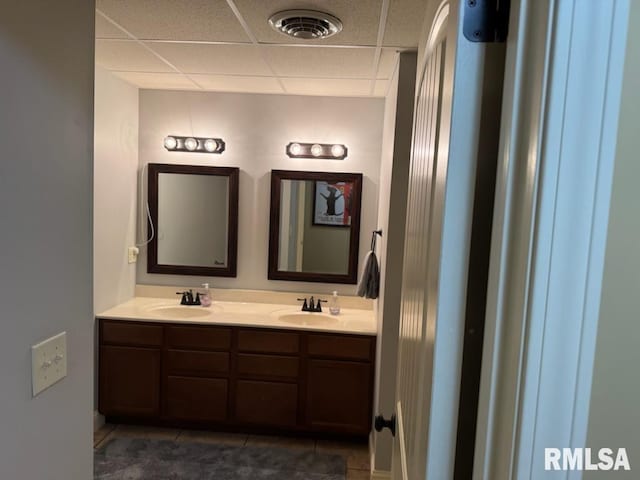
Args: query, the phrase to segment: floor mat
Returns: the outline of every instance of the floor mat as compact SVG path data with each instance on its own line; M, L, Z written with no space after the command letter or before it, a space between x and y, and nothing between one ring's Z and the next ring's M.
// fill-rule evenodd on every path
M343 456L276 447L241 446L131 438L113 438L96 450L94 456L94 480L108 480L246 480L345 480L346 464Z

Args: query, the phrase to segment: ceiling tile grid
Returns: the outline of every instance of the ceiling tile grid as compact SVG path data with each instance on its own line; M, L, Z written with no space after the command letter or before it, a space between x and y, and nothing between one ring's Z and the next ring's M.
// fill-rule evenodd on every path
M192 90L198 87L189 78L182 74L176 73L157 73L135 72L126 72L112 71L112 73L120 78L141 88L150 89L185 90Z
M263 47L265 57L277 75L285 77L336 78L371 78L371 70L374 57L374 49L342 49L291 47Z
M152 40L216 41L245 42L250 41L225 0L96 0L96 8L105 14L139 39Z
M96 31L96 63L141 88L156 88L263 93L284 93L300 95L386 96L386 84L393 71L398 51L416 48L427 0L183 0L97 0ZM268 23L269 15L290 8L320 10L336 16L344 23L343 31L332 37L319 41L307 41L290 38L272 29Z
M99 66L109 70L124 71L151 72L174 72L176 71L151 52L136 42L116 40L96 40L95 50L96 62Z
M270 69L263 59L257 47L253 45L216 45L185 43L144 43L185 73L243 75L273 75Z

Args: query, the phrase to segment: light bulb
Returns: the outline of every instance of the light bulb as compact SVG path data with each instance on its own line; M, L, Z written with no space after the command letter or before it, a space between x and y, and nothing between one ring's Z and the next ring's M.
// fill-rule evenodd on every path
M190 137L186 139L185 138L184 144L185 148L190 151L194 151L196 150L198 146L198 141L194 138Z
M343 145L336 144L332 146L331 151L332 155L337 158L337 157L341 157L345 154L345 149Z
M322 146L318 144L314 144L311 148L311 153L314 157L318 157L322 155L323 151L323 147Z
M166 149L171 150L175 149L177 145L177 139L171 136L167 136L164 140L164 145Z
M300 155L302 152L302 146L298 143L292 143L289 148L289 150L290 154L295 155Z
M216 140L212 139L206 139L204 143L204 147L206 151L212 153L216 151L218 147L218 144Z

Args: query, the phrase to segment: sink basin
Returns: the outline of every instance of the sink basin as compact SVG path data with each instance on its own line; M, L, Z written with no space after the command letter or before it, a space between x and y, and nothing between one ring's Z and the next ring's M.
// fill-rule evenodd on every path
M278 317L280 321L294 325L311 326L328 326L337 324L340 321L335 317L321 314L309 313L297 313L295 314L290 314L282 315Z
M160 306L151 308L150 307L149 311L168 318L177 318L182 319L206 317L215 311L214 308L207 308L195 306Z

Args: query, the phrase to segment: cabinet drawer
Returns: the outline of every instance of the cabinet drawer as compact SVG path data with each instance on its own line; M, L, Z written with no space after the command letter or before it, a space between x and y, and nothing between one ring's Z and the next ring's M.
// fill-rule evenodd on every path
M229 350L231 345L231 330L226 328L208 327L203 327L171 326L167 328L167 341L170 348L192 349L213 350Z
M146 325L142 323L127 323L116 321L101 321L102 328L101 331L101 343L120 345L145 346L152 346L161 347L163 338L163 330L161 326L155 325Z
M318 335L314 334L308 336L308 352L310 356L326 357L353 360L372 361L374 353L374 339L367 337L354 337L335 335Z
M288 357L268 355L252 354L238 354L238 363L237 369L239 375L251 375L271 377L279 377L297 379L299 372L299 359L296 357Z
M195 378L175 376L168 376L166 386L166 407L165 414L168 418L199 421L225 421L227 416L228 397L227 399L228 385L227 380L222 379Z
M166 354L166 363L169 374L176 375L204 375L227 374L229 369L229 353L225 352L217 352L195 351L177 350L169 349Z
M236 389L236 420L243 423L280 426L295 426L297 422L297 406L298 400L297 385L293 384L239 380Z
M246 352L273 353L295 354L299 352L299 335L295 333L283 332L240 330L238 333L238 350Z

